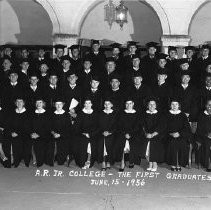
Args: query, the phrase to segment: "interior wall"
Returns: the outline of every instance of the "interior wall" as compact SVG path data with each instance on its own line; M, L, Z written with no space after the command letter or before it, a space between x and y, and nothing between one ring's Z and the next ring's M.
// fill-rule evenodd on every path
M190 44L196 46L203 43L207 41L211 42L211 3L210 1L206 3L196 12L196 13L192 19L191 23L189 27L189 35L191 36L191 40L192 39Z
M121 32L119 25L114 22L110 30L108 23L104 21L104 6L107 2L102 2L92 9L85 19L82 25L80 37L88 39L98 39L102 40L104 39L121 43L123 44L131 40L138 41L142 45L150 41L154 41L159 42L162 34L162 30L160 22L155 12L147 5L137 0L129 2L125 1L125 6L127 6L129 11L128 19L128 23L123 25L123 29Z
M2 0L0 3L0 27L1 31L0 40L0 44L10 43L14 43L22 45L48 45L52 44L52 33L53 27L50 19L47 13L42 6L32 0Z

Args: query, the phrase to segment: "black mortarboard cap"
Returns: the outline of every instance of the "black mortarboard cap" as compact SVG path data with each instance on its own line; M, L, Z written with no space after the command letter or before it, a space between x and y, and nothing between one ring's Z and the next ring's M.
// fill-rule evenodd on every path
M113 79L117 79L117 80L121 81L121 76L119 74L115 73L114 73L111 78L110 81Z
M73 50L75 49L79 49L80 47L80 45L73 45L67 48Z
M146 45L147 48L153 47L156 48L158 44L157 42L148 42Z
M106 62L115 62L115 59L112 57L107 57L106 60Z
M115 48L120 48L121 46L122 45L118 43L114 43L110 45L110 47Z
M138 54L134 54L133 56L132 54L132 59L134 59L139 58L140 60L140 56Z
M91 56L87 55L83 58L83 62L88 61L90 61L92 64L92 60Z
M58 45L54 45L55 50L59 49L63 49L67 46L60 44L56 44Z
M185 48L185 52L187 52L189 50L195 51L196 50L194 46L186 46Z
M157 74L164 75L164 74L167 75L167 69L165 68L159 68L157 72Z
M67 55L61 57L61 62L63 62L65 60L69 60L70 62L70 57Z
M57 95L54 101L54 103L59 102L63 102L64 103L65 102L64 97L63 97L59 95Z
M201 48L204 49L210 49L210 46L208 44L204 44L204 46L203 44Z
M179 65L181 65L187 63L188 63L188 58L182 58L180 59L179 60Z
M55 70L51 70L49 76L57 76L58 78L58 74Z
M91 41L92 45L96 44L100 44L100 41L98 40L92 39Z
M168 55L167 55L163 53L159 53L158 57L156 58L161 59L166 59Z
M177 51L177 47L173 46L169 46L168 48L168 52L173 51Z
M136 45L140 42L132 41L128 41L127 44L128 47L133 46L138 46Z
M92 76L92 80L99 81L100 83L100 77L99 76L95 74L95 75Z
M135 77L142 77L143 79L143 76L141 72L139 71L134 71L133 75L133 79Z
M124 99L125 102L129 101L133 101L134 103L134 97L131 95L127 95Z

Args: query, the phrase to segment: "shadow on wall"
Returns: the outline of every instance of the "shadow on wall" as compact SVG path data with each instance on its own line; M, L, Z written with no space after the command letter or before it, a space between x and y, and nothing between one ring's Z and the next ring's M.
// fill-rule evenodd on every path
M16 36L18 43L16 44L27 45L51 45L52 43L52 33L53 27L50 19L47 13L42 6L32 0L17 0L19 1L12 0L8 0L9 3L12 7L16 14L17 15L20 27L20 34L16 34Z
M125 6L127 6L133 21L134 29L134 34L131 34L132 40L137 41L139 41L141 45L145 45L146 43L151 41L160 42L160 39L162 35L162 29L159 18L158 17L156 13L152 8L142 1L125 1Z

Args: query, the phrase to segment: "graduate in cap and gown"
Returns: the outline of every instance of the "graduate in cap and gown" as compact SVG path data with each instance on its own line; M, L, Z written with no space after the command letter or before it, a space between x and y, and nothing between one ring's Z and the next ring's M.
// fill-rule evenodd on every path
M94 163L97 158L97 139L99 131L98 116L97 112L92 108L93 104L90 98L86 97L83 102L83 107L81 111L77 116L76 121L74 125L74 127L77 133L76 134L77 150L77 154L75 158L76 164L83 169L86 169L92 167Z
M104 97L104 108L99 114L99 136L97 144L98 144L97 149L98 147L98 162L103 164L102 165L102 170L110 169L110 166L113 162L113 156L115 141L117 122L118 117L117 113L113 108L113 103L110 97L106 97L105 99Z
M202 147L202 151L203 151L202 155L203 155L204 165L209 173L210 172L211 172L211 132L211 98L208 98L206 102L205 110L199 115L197 128L196 133L196 142L199 148Z
M70 118L67 112L63 109L64 107L64 101L63 97L59 96L57 96L54 101L55 110L51 115L50 122L50 127L51 139L48 144L47 155L47 159L46 161L48 165L52 166L54 165L54 161L57 161L58 166L59 165L63 165L67 159L69 142L70 138L70 129L72 125L71 124Z
M187 165L188 161L188 152L189 140L191 136L191 131L187 116L181 111L180 107L181 105L179 97L175 97L171 99L170 105L170 109L166 116L166 121L167 127L166 131L167 135L168 146L167 155L167 163L171 166L171 170L174 171L181 171L181 166L184 167Z
M143 127L145 139L144 141L143 148L144 154L149 163L149 167L146 169L149 171L157 171L157 170L158 165L156 164L164 161L164 142L166 125L165 118L159 110L158 112L158 106L157 99L152 97L147 99L147 109L143 116Z
M33 164L36 164L37 167L41 167L45 162L46 164L47 147L51 140L50 139L50 126L49 121L50 117L48 112L46 111L45 107L45 103L41 95L37 95L34 101L35 101L35 107L36 107L31 115L31 128L30 134L33 144L33 151L35 155L35 159L33 160Z
M125 154L129 152L129 168L133 168L135 164L139 164L139 157L141 154L141 147L142 143L141 136L143 135L142 128L142 122L141 118L139 114L134 108L134 101L132 97L128 97L124 100L125 102L125 109L120 112L119 115L117 126L117 138L115 144L115 153L116 155L115 160L117 161L121 161L120 167L119 171L124 171L125 165Z

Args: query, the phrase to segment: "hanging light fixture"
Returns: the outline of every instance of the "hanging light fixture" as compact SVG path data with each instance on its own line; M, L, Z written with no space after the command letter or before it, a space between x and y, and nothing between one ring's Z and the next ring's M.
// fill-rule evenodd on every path
M104 20L107 21L110 27L110 30L114 21L115 23L115 14L116 10L115 5L114 5L112 0L109 0L108 5L107 3L104 7Z
M127 20L127 15L128 9L125 5L124 7L124 3L123 0L121 0L119 6L116 7L116 14L115 19L117 24L118 23L120 25L120 29L123 30L123 27L124 23L125 23L129 22Z

